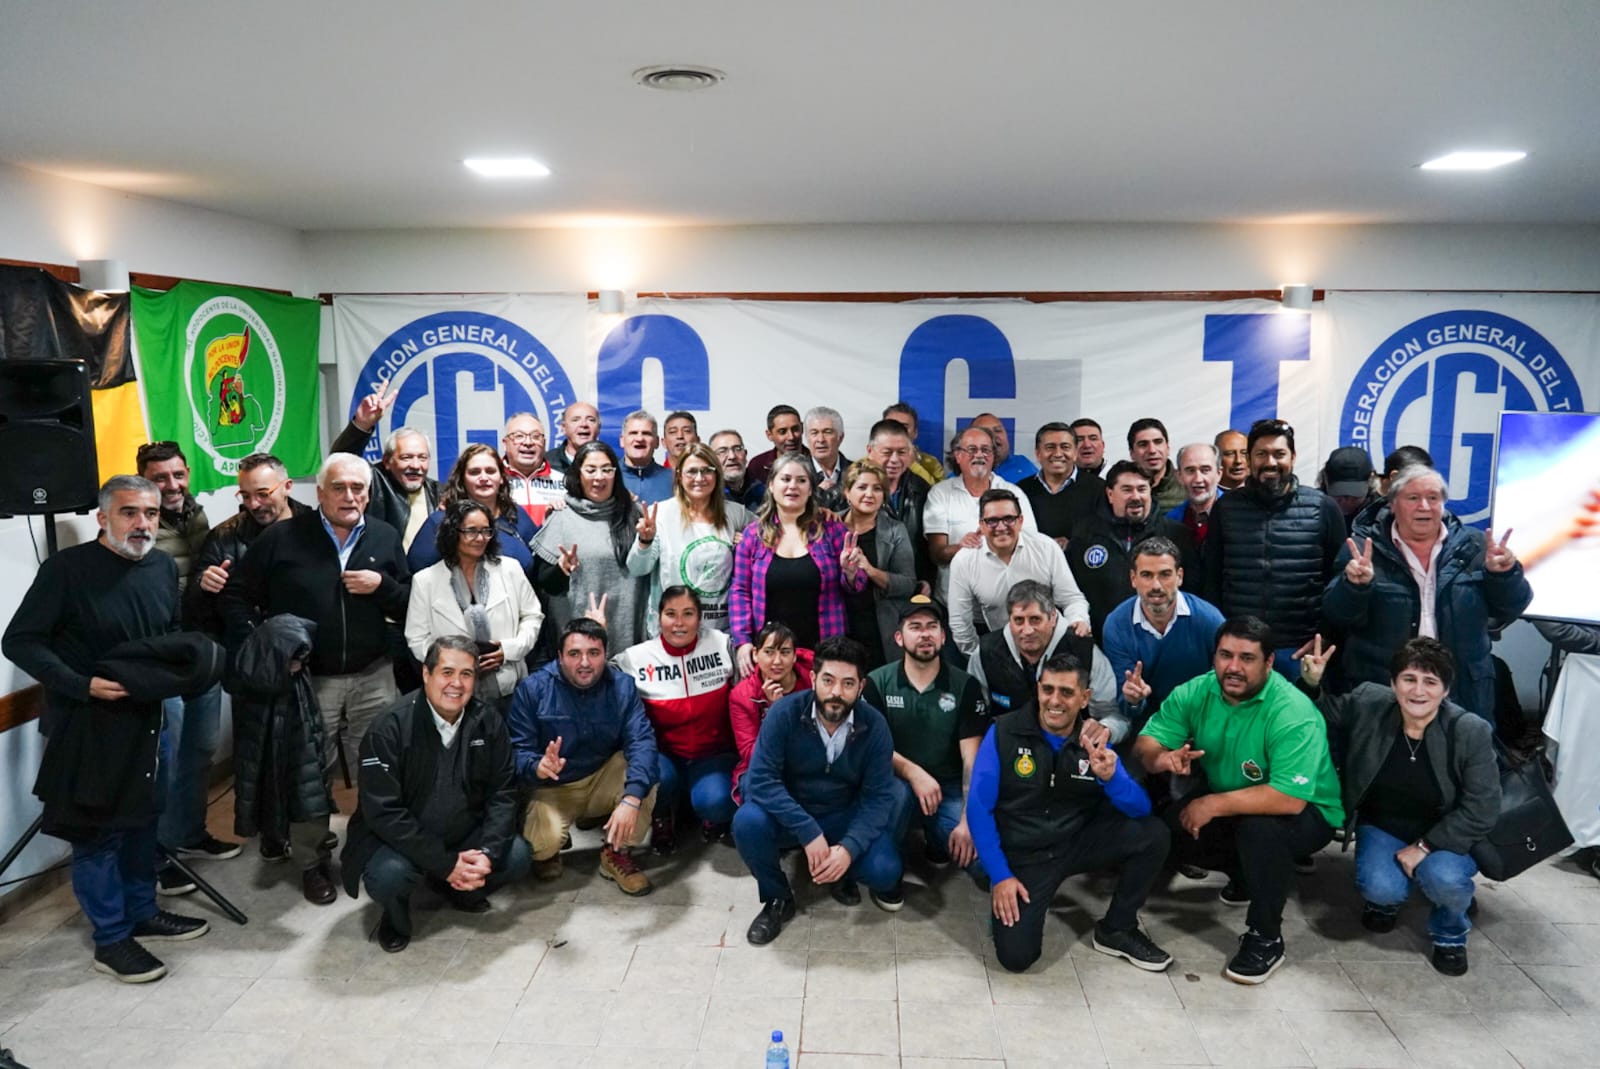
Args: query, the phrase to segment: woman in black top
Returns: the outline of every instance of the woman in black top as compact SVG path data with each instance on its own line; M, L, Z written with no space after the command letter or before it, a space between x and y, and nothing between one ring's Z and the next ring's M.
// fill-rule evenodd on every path
M1391 686L1363 683L1344 696L1317 693L1332 647L1323 650L1319 636L1299 652L1303 684L1313 692L1345 757L1342 779L1347 822L1357 825L1356 880L1365 900L1361 923L1372 932L1392 931L1399 908L1415 885L1433 905L1429 923L1435 969L1455 977L1467 972L1466 942L1477 867L1469 850L1491 830L1500 806L1499 775L1488 722L1445 700L1456 671L1449 649L1432 638L1414 638L1403 644L1390 661Z

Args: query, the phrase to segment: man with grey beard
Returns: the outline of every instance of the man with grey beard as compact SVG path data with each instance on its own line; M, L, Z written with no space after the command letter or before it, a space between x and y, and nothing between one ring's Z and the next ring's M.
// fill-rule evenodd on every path
M153 550L160 517L160 493L154 484L139 476L121 475L109 479L99 491L98 539L60 551L43 562L0 642L5 657L39 681L47 697L41 728L48 739L35 790L45 805L45 832L72 842L72 887L93 931L95 968L127 983L149 982L165 975L165 968L139 941L190 939L206 934L207 922L159 911L156 905L157 815L155 775L161 701L134 702L123 685L97 673L100 658L122 643L161 636L177 629L181 611L176 567L170 555Z

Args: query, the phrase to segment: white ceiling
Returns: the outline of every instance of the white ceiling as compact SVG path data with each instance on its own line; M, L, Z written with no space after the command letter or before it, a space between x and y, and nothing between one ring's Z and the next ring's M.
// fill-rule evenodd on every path
M256 3L0 0L0 160L302 229L559 225L1103 221L1600 222L1600 3L1486 0L1317 2L963 2L959 0L516 3L353 0ZM647 91L631 83L635 67L700 62L728 72L723 86L690 96ZM1526 148L1529 160L1491 174L1424 174L1415 164L1451 149ZM491 185L460 167L465 155L533 154L555 172L543 181Z

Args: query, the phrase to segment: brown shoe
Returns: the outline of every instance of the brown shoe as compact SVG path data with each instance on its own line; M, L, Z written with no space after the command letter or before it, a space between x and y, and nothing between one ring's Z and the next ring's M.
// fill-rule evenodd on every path
M333 904L337 897L337 891L325 865L319 864L302 872L302 891L307 901L319 905Z
M564 870L561 857L559 853L547 859L533 861L533 872L535 879L544 882L550 882L559 879L562 875Z
M600 876L616 883L619 889L625 894L634 897L648 895L653 890L653 886L630 855L607 846L602 851L599 869Z

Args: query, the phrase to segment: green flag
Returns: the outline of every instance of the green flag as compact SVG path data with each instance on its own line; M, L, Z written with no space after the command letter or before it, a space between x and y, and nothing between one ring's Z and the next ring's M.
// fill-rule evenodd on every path
M165 293L135 287L132 296L133 330L153 439L177 441L189 460L193 493L233 487L240 460L255 452L270 452L283 461L291 477L312 475L320 464L318 350L320 302L236 287L184 281Z

